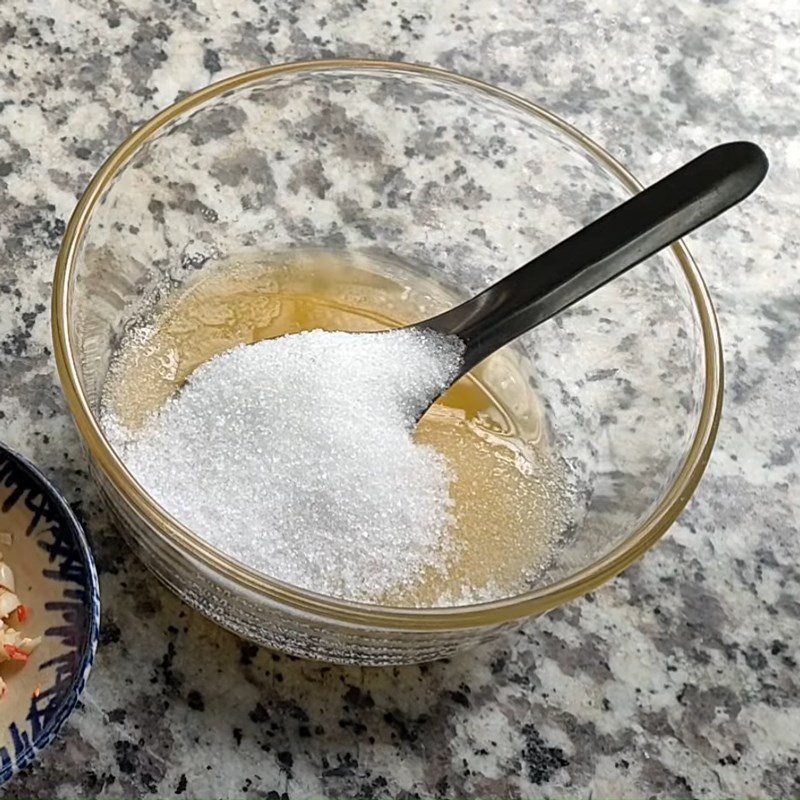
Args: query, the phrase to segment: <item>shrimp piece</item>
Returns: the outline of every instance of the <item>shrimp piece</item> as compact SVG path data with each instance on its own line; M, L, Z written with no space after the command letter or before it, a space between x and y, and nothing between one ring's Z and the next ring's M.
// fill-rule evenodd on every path
M27 657L41 641L41 637L30 638L25 636L20 632L9 626L5 626L4 630L0 636L0 650L4 651L7 658L15 658L14 654L22 654ZM3 660L3 653L0 653L0 660Z
M0 586L12 592L15 592L15 582L13 572L9 566L2 559L2 553L0 553Z
M18 596L14 592L0 586L0 617L6 618L11 614L19 607L20 603Z
M0 554L0 618L6 619L21 603L15 592L16 586L13 572L10 566L4 562L2 551Z
M41 637L27 637L7 623L7 618L16 611L16 616L19 623L23 623L27 617L27 611L20 601L15 591L15 582L13 572L3 559L2 553L0 553L0 663L7 661L13 661L26 662L30 654L41 643ZM0 533L0 542L4 545L10 544L10 535ZM0 677L0 698L4 695L7 687L6 683Z

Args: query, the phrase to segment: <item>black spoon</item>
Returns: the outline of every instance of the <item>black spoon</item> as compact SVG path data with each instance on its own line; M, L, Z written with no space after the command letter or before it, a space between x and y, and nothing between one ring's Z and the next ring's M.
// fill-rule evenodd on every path
M411 326L458 336L465 344L463 362L454 382L493 352L598 289L611 280L746 198L759 184L767 174L768 160L761 148L750 142L733 142L714 147L643 191L469 300L439 315Z

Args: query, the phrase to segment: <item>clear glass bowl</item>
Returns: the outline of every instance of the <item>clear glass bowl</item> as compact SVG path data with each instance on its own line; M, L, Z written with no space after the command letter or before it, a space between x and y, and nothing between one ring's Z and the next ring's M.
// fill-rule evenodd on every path
M176 287L208 264L244 251L326 246L383 254L427 266L447 284L474 294L641 188L634 178L604 150L553 114L505 91L432 68L370 61L329 61L270 67L229 78L183 99L151 120L120 146L92 180L69 223L58 261L53 289L53 325L56 360L68 403L89 453L94 474L143 561L184 600L225 627L265 645L307 657L363 664L414 663L447 655L596 588L640 557L669 527L692 494L708 459L719 419L722 390L720 342L714 312L699 271L682 243L635 269L519 341L529 355L552 446L569 461L582 487L575 529L541 584L525 594L479 605L419 610L352 603L326 597L263 576L211 547L165 512L137 485L106 440L98 423L98 402L112 353L141 298L166 281Z

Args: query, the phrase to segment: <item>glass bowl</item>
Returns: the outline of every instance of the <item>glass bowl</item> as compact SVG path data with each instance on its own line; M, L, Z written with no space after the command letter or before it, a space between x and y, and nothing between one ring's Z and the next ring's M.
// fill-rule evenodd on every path
M653 258L518 341L529 357L549 444L568 462L581 488L572 532L543 579L528 592L488 603L446 608L412 609L345 602L274 580L217 551L164 511L139 487L107 441L98 422L99 400L112 353L142 300L161 285L179 286L208 266L242 251L329 247L426 264L432 275L468 294L475 293L637 191L641 185L604 150L552 113L502 90L430 67L369 61L325 61L264 68L229 78L178 101L129 137L98 171L72 215L59 255L53 288L53 334L59 375L98 482L140 557L181 598L220 624L256 642L301 656L348 663L377 664L411 663L443 657L598 587L644 554L675 520L700 479L713 445L722 397L722 366L717 321L701 275L683 243Z

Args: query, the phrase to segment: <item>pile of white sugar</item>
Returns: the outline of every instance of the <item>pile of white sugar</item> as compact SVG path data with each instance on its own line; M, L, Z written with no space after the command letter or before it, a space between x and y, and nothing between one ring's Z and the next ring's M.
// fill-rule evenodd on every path
M431 447L414 442L415 420L459 370L463 346L457 338L407 329L374 334L312 331L233 348L199 367L173 398L139 430L129 431L116 422L110 410L103 415L106 434L138 482L167 511L214 546L267 575L324 594L362 601L375 600L416 580L425 569L445 566L451 517L450 474L444 458Z

